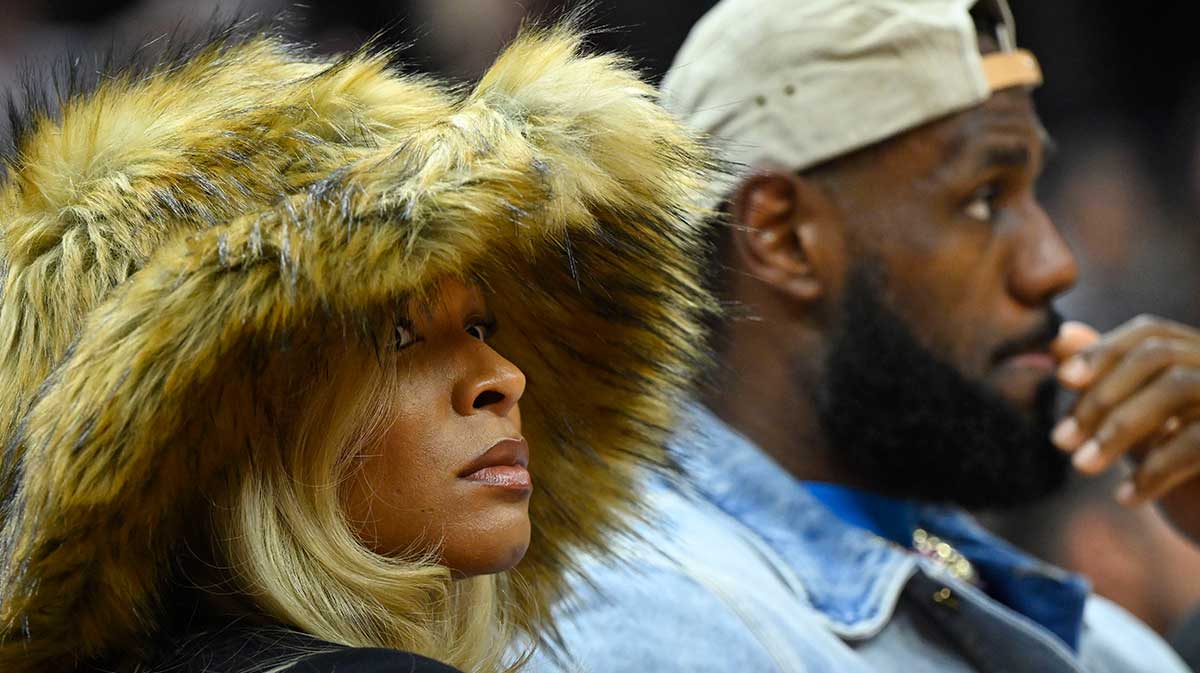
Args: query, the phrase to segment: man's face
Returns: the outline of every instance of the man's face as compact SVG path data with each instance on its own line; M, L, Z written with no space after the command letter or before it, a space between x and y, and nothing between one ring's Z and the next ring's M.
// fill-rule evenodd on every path
M926 126L848 160L832 189L844 218L851 255L841 293L842 319L831 345L821 417L840 461L874 487L898 494L983 507L1036 496L1059 484L1066 465L1049 444L1055 362L1047 351L1059 324L1050 302L1075 282L1075 260L1037 201L1033 187L1042 165L1044 134L1026 92L1010 91L995 95L984 105Z
M1033 187L1042 167L1045 136L1027 93L1012 90L998 93L981 106L922 127L869 152L853 171L853 179L838 181L837 193L853 249L883 266L877 270L884 303L909 325L919 344L970 380L980 383L1020 409L1032 414L1039 385L1053 376L1055 363L1046 350L1054 335L1050 328L1051 300L1073 284L1077 273L1075 259L1037 200Z

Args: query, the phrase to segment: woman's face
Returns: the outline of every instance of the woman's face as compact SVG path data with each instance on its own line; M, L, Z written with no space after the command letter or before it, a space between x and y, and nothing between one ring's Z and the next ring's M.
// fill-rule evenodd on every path
M518 402L526 386L523 373L485 343L495 327L480 290L457 281L446 281L439 286L440 302L408 312L411 323L397 328L397 351L386 366L397 366L401 392L379 449L360 454L342 493L348 519L363 544L379 554L390 555L439 549L443 565L466 576L493 573L512 568L523 556L531 538L528 505L533 485L527 467L530 453L522 435Z

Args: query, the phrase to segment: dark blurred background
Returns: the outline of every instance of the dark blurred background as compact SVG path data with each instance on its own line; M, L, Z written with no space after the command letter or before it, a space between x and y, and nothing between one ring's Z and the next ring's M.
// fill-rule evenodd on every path
M1010 0L1017 20L1019 41L1039 56L1048 82L1035 94L1043 119L1059 146L1042 183L1043 201L1080 256L1083 280L1061 303L1065 314L1106 330L1139 313L1152 313L1200 325L1200 138L1200 53L1195 48L1189 3L1134 3L1087 0ZM386 43L407 44L407 67L468 80L482 71L527 15L556 17L581 3L556 0L230 0L0 0L0 85L7 89L32 64L46 63L69 49L87 51L147 42L176 30L199 31L216 16L251 15L283 18L289 35L330 53L351 49L382 30ZM1124 510L1110 498L1122 473L1117 471L1102 478L1080 481L1060 497L1018 512L986 518L996 530L1043 557L1092 577L1099 592L1118 601L1162 633L1177 633L1200 604L1200 552L1176 536L1153 509ZM636 57L650 78L659 79L693 23L714 3L710 0L594 0L588 13L592 24L605 29L592 38L597 48L622 50ZM1200 646L1185 638L1180 647Z

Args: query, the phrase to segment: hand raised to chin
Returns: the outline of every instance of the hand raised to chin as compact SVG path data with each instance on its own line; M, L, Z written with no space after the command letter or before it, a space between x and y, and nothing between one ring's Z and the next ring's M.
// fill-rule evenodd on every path
M1157 501L1173 524L1200 543L1200 330L1160 318L1143 315L1102 336L1082 323L1065 323L1054 348L1062 363L1057 374L1062 385L1080 393L1073 411L1056 426L1052 439L1060 448L1073 453L1073 465L1084 474L1099 474L1125 455L1134 462L1134 475L1118 489L1117 499L1130 506Z

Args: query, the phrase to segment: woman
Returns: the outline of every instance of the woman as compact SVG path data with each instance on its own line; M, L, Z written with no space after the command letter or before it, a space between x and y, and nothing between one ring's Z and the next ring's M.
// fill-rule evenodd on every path
M16 413L3 421L3 535L0 539L0 670L16 673L50 670L447 670L413 652L471 671L504 670L512 641L535 642L576 552L601 552L637 511L637 471L662 460L658 448L699 354L699 324L710 303L698 285L697 191L708 181L705 155L695 140L655 105L652 91L614 57L579 55L580 36L563 28L523 33L468 95L389 71L387 54L359 53L331 62L308 58L268 37L220 37L171 61L105 75L92 91L67 92L60 110L33 108L18 133L0 195L4 282L0 302L0 405Z

